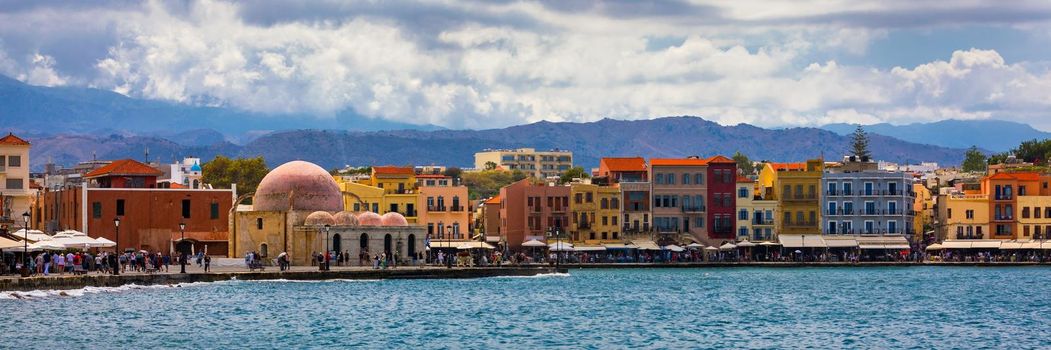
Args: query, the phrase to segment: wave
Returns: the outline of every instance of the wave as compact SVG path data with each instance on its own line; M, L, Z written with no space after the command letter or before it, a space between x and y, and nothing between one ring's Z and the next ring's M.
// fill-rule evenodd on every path
M261 279L257 280L238 280L241 282L263 282L286 283L321 283L344 282L378 282L382 280L378 279L335 279L313 280L303 280L281 279Z
M528 279L536 278L540 278L563 277L568 277L572 276L568 273L544 273L540 274L525 276L501 276L491 277L494 278L530 278Z
M29 291L12 291L0 292L0 299L16 299L29 300L46 298L51 297L80 297L88 294L109 293L116 293L134 290L160 289L192 287L198 286L209 285L220 282L186 282L188 283L146 285L130 284L113 287L97 287L91 286L74 289L35 290Z

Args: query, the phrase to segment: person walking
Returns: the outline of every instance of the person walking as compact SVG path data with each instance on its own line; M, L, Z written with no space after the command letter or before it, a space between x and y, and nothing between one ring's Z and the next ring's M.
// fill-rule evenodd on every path
M210 267L211 259L209 255L205 255L204 258L204 270L205 272L209 272L210 271Z

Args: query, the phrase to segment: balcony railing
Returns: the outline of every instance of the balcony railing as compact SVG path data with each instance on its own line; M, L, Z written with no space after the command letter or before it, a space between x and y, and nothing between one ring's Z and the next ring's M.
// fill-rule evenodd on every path
M804 195L802 194L795 194L797 195L785 196L784 200L789 201L815 201L817 200L817 196L813 194Z
M789 221L784 223L785 228L786 227L813 227L817 226L817 222L811 221L793 222Z
M994 200L1012 200L1013 198L1013 194L1006 194L1008 195L1002 194L998 194L1000 195L994 195Z
M760 219L753 219L752 222L753 225L772 225L774 224L774 220L770 219L758 220Z
M455 212L460 212L464 211L464 207L462 206L455 205L450 207L450 211Z
M702 205L698 206L681 206L680 208L682 212L687 213L699 213L704 212L706 211L706 207Z
M445 211L447 207L443 206L427 206L427 210L431 212Z

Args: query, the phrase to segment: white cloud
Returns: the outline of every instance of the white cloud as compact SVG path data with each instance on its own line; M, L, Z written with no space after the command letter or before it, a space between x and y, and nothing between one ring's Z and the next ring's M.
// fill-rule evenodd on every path
M912 67L885 69L839 63L821 52L859 57L868 54L870 41L886 37L891 28L879 25L904 20L894 14L929 11L933 17L978 21L987 3L971 2L951 6L903 1L864 3L852 1L775 3L754 1L716 2L711 12L698 5L698 13L641 14L609 5L573 12L529 2L506 3L422 1L435 9L421 20L410 8L371 3L339 4L351 14L265 14L277 17L264 23L245 19L245 4L204 0L183 6L154 1L135 8L88 11L113 28L116 35L103 57L92 57L94 71L74 76L62 72L53 56L41 51L30 60L6 59L0 50L0 69L36 85L61 85L80 81L127 95L197 104L220 105L271 113L309 113L324 117L346 109L393 120L458 127L487 128L540 120L571 121L695 114L726 124L746 122L767 126L810 125L832 122L907 122L953 118L1008 118L1050 124L1041 117L1048 107L1051 76L1044 65L1007 61L995 50L970 49L944 53L947 58ZM37 24L49 16L36 12L26 15L0 14L0 22L27 18ZM682 38L654 48L654 38ZM1019 7L1041 10L1038 2ZM77 24L89 19L73 14ZM853 18L859 25L843 24Z

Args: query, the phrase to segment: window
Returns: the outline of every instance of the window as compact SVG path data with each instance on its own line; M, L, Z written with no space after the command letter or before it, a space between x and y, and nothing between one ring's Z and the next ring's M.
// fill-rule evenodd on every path
M739 210L738 217L739 220L748 220L748 212L747 210L742 208L742 209Z
M666 178L667 184L672 185L676 184L675 183L675 178L674 174L666 174Z
M836 202L829 202L827 205L827 215L836 215Z
M215 219L219 219L219 204L217 203L211 203L210 206L210 219L215 220Z
M589 192L588 191L585 195L585 199L587 203L593 203L593 193Z
M9 178L8 180L7 178L5 185L6 189L23 189L23 180L21 179L13 179Z
M611 225L615 226L618 225L618 216L611 216Z
M604 198L600 200L600 208L603 209L609 209L609 203L608 199Z
M125 215L125 200L123 199L117 199L116 204L116 214L117 216L121 216Z
M361 208L360 203L355 203L354 202L353 209L356 212L360 212L361 210Z
M783 222L784 224L788 224L791 223L791 212L786 211L786 212L783 213Z
M687 185L690 184L690 174L685 173L683 174L682 175L682 183L683 185Z
M609 225L608 221L608 217L606 216L602 216L602 224L603 226L607 226Z
M1027 219L1030 217L1030 207L1023 207L1021 213L1021 217Z
M703 180L703 173L696 173L694 176L694 183L698 185L702 185L704 183Z
M853 233L852 226L852 222L850 221L843 221L840 225L840 229L842 233Z
M899 214L896 211L896 206L897 202L891 201L892 202L888 202L888 214L893 215Z
M663 184L663 174L659 173L656 173L654 176L654 180L655 184Z
M873 183L871 182L865 182L864 185L864 195L872 195L873 193Z
M887 222L888 232L894 234L898 233L897 230L897 221L889 221Z
M263 218L257 218L256 221L257 230L262 230L263 228Z
M965 210L965 215L966 219L973 219L974 217L974 210ZM951 214L951 210L950 208L950 212ZM951 215L950 216L951 218Z
M740 187L738 191L738 198L748 198L748 191L747 187Z
M102 216L102 207L101 202L93 202L92 205L92 217L95 219L100 219Z
M1041 208L1039 207L1034 207L1033 210L1034 218L1040 219L1041 217Z
M1023 228L1023 236L1025 237L1029 237L1030 235L1030 226L1028 225L1024 225ZM1021 193L1021 188L1020 191Z
M741 236L747 236L748 234L748 229L745 227L740 227L739 230L738 235Z
M870 234L874 233L874 222L872 221L865 221L864 223L865 233Z
M830 234L836 234L836 227L837 229L836 222L834 221L829 221L828 224L828 228L827 232Z
M791 186L789 185L784 185L783 187L782 196L785 198L791 198Z
M581 193L576 193L574 199L576 204L581 204L583 201L583 194Z
M21 167L21 157L16 155L17 156L9 156L8 159L8 164L6 164L10 167Z
M952 210L953 209L949 208L947 210L947 218L952 218Z
M705 226L704 219L699 217L694 219L694 227L697 228L704 228Z
M191 200L189 199L183 199L182 202L182 217L185 218L190 218L191 208Z
M618 198L612 198L610 201L610 209L619 209L620 207Z

